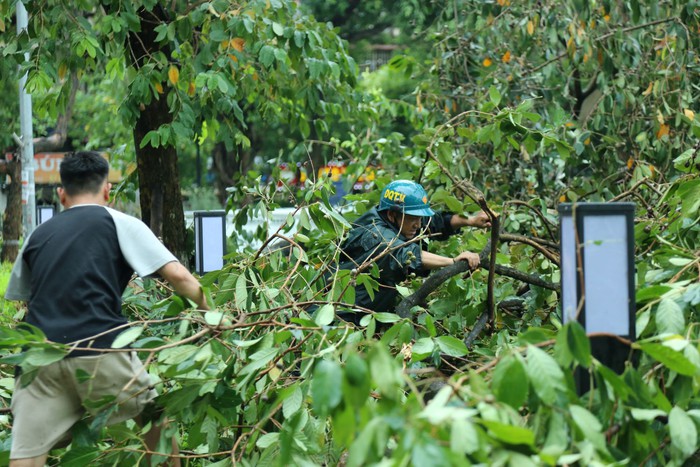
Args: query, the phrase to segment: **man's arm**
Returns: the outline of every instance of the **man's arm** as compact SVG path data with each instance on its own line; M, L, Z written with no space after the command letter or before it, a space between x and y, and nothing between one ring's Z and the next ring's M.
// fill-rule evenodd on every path
M210 310L204 294L199 282L183 265L176 261L173 261L166 264L157 271L159 275L165 279L175 290L179 294L191 300L197 304L198 309L203 310Z
M451 227L455 229L465 227L487 228L491 226L490 220L488 216L485 212L481 211L473 216L466 218L459 215L453 215L450 220Z
M469 264L471 269L476 269L480 263L479 255L478 254L467 251L460 253L456 258L452 258L439 255L426 251L421 251L421 260L424 268L430 270L448 266L453 264L457 261L467 261Z

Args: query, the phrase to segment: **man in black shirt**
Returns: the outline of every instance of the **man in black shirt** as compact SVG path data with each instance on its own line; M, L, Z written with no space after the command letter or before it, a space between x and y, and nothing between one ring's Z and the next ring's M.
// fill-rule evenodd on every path
M6 299L28 301L28 310L25 321L41 329L50 341L71 345L72 349L67 358L39 369L30 383L25 385L20 377L16 378L12 403L13 423L10 467L43 466L52 447L68 434L73 424L83 416L86 410L84 402L112 398L117 406L107 422L114 423L136 417L155 396L148 374L134 352L105 352L128 322L121 312L121 297L134 271L143 277L158 274L170 283L178 293L192 300L201 310L209 309L200 284L141 221L107 207L111 185L107 181L109 165L99 153L87 151L66 155L60 167L62 186L57 191L65 210L39 226L26 241L14 266L6 293ZM154 428L149 434L156 443L160 433ZM76 373L93 375L87 381L76 377Z

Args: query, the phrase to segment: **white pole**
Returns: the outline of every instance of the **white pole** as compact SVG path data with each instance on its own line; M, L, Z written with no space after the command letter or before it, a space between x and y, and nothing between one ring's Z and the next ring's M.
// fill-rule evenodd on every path
M27 75L26 73L20 78L19 85L20 119L21 139L22 143L21 148L22 168L21 172L23 228L25 238L36 228L36 212L34 168L34 158L31 96L25 90ZM23 3L19 0L16 5L17 34L26 33L28 22L28 14ZM29 54L25 53L25 60L29 61Z

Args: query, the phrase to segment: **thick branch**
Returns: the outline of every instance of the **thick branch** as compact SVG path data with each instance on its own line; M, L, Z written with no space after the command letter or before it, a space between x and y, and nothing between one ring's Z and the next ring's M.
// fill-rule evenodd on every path
M452 277L459 274L470 272L468 263L464 261L459 261L452 265L442 268L431 274L413 294L403 299L396 308L396 313L403 318L409 317L413 307L423 302L427 297L431 293L446 281ZM505 276L533 285L551 290L558 291L559 287L557 285L540 278L540 277L522 272L516 269L501 265L495 264L494 269L495 273L500 275ZM485 263L488 258L488 253L490 250L490 240L480 254L481 263Z
M555 291L559 291L559 286L553 283L547 281L535 275L525 273L513 268L497 264L495 268L495 272L500 275L509 277L533 285Z
M489 313L487 309L480 316L472 329L464 341L468 349L471 349L473 343L476 338L481 332L489 321Z
M418 290L411 295L403 299L399 304L396 309L397 314L403 318L409 317L411 308L423 302L425 298L442 284L450 278L458 274L470 272L468 262L464 261L460 261L448 266L440 269L434 272L426 279ZM491 249L491 239L489 239L479 255L480 263L484 263L488 260Z

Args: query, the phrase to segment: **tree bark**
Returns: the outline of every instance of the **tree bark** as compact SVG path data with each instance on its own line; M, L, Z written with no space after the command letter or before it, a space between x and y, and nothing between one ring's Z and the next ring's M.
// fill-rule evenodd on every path
M172 116L169 112L165 98L152 101L142 110L136 123L134 131L142 219L184 265L189 265L189 256L185 243L184 213L183 209L176 149L172 146L154 148L149 145L140 149L141 141L148 132L172 121Z
M21 233L21 221L22 217L21 198L21 161L19 155L14 155L13 159L3 161L4 168L11 181L9 188L6 211L3 216L2 233L2 249L0 252L0 261L5 262L14 262L17 257L19 249L19 241Z
M10 180L6 211L3 216L2 231L3 244L0 253L0 261L14 262L18 254L19 248L19 242L22 232L21 176L21 158L18 153L10 160L0 160L2 167L0 173L7 174ZM58 115L54 132L51 136L33 138L34 153L61 150L65 145L69 123L71 119L79 83L77 72L72 72L70 76L70 93L64 111Z
M141 143L147 133L173 121L173 117L164 94L153 98L149 103L142 103L134 129L134 137L138 176L142 219L184 265L189 266L189 255L187 250L183 208L176 149L171 144L155 148L149 145L141 149ZM141 25L140 32L131 32L128 40L132 52L130 56L135 67L140 68L146 64L147 58L161 49L156 40L157 35L155 28L162 23L170 21L167 13L158 5L151 11L139 10ZM166 57L170 55L169 50L164 50Z

